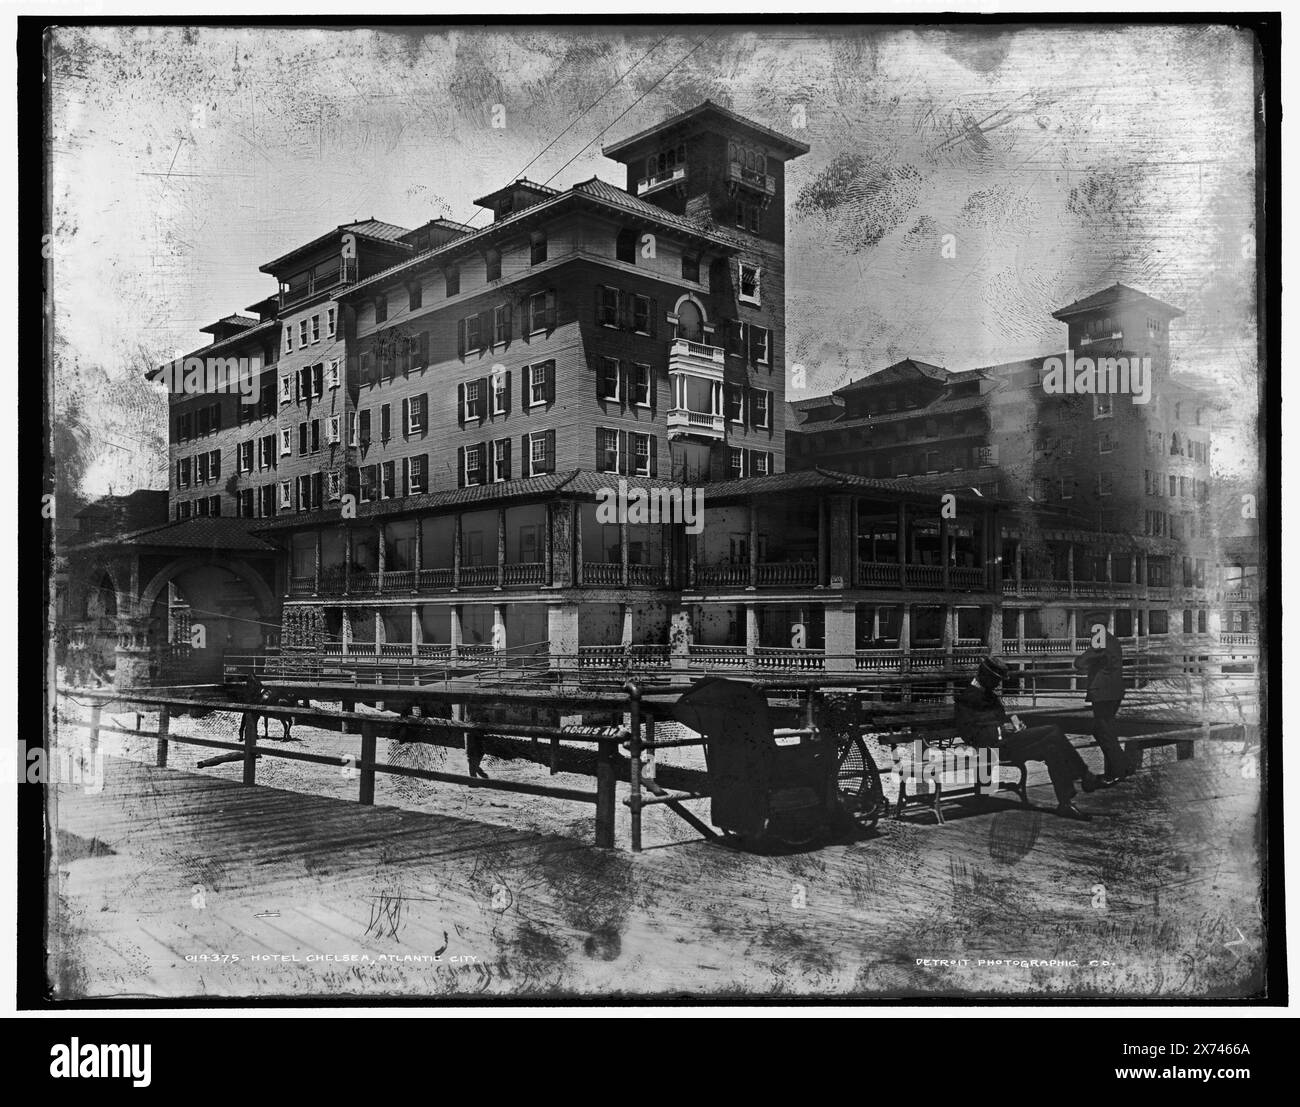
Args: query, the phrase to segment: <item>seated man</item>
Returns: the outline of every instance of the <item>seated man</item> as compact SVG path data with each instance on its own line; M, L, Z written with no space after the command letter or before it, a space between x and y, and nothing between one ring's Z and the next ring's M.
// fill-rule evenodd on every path
M1100 780L1088 770L1081 757L1058 725L1027 727L1014 718L1009 720L997 690L1009 673L1009 667L999 657L982 659L976 675L969 685L955 696L955 724L967 744L979 748L995 747L1003 758L1019 762L1038 760L1045 762L1058 802L1057 813L1063 817L1084 821L1090 819L1073 804L1075 778L1081 781L1084 792L1091 792L1100 786Z

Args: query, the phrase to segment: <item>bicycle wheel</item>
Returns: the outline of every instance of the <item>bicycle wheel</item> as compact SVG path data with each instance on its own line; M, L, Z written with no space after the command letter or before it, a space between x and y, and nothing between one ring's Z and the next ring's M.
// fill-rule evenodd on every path
M870 828L875 826L884 811L886 805L878 768L862 738L858 735L840 743L837 783L842 801L858 822Z

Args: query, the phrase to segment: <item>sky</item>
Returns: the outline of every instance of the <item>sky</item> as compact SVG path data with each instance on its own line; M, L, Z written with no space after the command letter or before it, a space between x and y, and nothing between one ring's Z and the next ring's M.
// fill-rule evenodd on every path
M1250 36L1227 28L1056 26L1033 28L700 25L374 29L77 28L56 31L50 41L56 414L75 424L77 480L86 496L166 484L165 401L141 376L149 367L203 344L198 328L276 291L259 265L345 221L372 217L410 227L440 215L481 225L490 217L471 202L521 174L561 189L596 175L622 186L623 170L599 149L708 98L809 144L811 152L787 165L787 363L804 365L811 396L911 355L956 370L1059 351L1065 332L1050 311L1118 280L1185 310L1170 332L1176 368L1215 380L1243 420L1256 405L1254 54ZM1216 460L1228 472L1248 467L1246 431Z

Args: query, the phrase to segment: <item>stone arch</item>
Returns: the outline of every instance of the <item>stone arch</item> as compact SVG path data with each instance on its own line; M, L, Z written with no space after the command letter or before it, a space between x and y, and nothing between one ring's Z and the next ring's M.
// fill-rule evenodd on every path
M701 322L705 324L709 323L707 309L703 302L690 291L679 297L672 310L673 319L679 318L683 306L689 302L700 312Z
M179 559L170 563L156 574L141 591L138 610L148 613L164 587L177 576L192 569L209 568L218 568L227 570L244 582L251 590L262 613L269 616L275 612L276 604L273 593L263 578L244 561L225 558L204 558L193 557Z

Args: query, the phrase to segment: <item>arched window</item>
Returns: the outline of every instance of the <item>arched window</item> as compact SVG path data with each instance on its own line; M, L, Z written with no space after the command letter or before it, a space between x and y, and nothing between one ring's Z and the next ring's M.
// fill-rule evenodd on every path
M1179 436L1177 432L1172 432L1170 442L1170 455L1182 455L1182 450Z
M677 309L678 318L677 331L677 337L698 343L703 341L703 315L698 306L692 300L686 300Z

